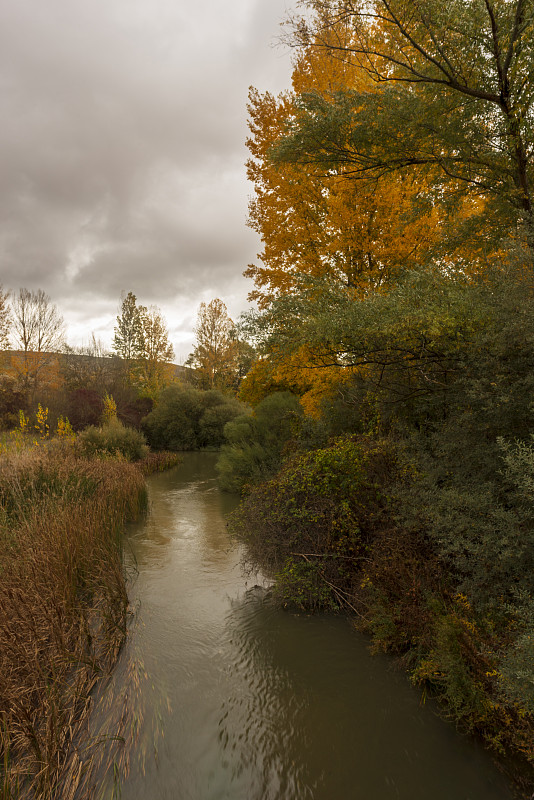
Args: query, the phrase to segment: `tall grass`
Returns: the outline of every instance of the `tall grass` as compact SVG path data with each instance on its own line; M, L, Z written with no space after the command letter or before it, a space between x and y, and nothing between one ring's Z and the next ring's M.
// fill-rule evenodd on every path
M123 461L87 459L76 456L72 448L65 446L58 448L41 448L5 455L0 459L0 800L31 798L42 800L93 797L93 781L94 753L80 746L91 708L91 693L99 681L110 673L125 637L128 605L121 556L121 533L124 521L136 517L145 501L144 479L139 469Z

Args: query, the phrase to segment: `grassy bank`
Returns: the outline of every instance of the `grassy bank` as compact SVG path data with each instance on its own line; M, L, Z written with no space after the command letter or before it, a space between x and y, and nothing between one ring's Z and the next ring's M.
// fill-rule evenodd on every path
M77 747L91 708L91 692L99 680L108 675L115 662L126 633L128 603L121 559L121 534L125 521L136 517L146 502L143 474L135 465L115 459L89 459L76 455L71 445L51 442L49 446L5 454L0 462L0 797L4 800L19 798L59 798L92 796L92 757Z

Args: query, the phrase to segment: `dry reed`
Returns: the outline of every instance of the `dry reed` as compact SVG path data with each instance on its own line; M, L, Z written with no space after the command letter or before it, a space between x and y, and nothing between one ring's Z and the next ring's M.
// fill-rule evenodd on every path
M121 534L124 522L138 514L145 498L143 474L133 465L113 460L88 460L77 457L69 447L57 450L40 448L3 457L0 461L0 800L24 798L51 800L91 797L94 793L95 752L83 745L95 685L110 673L125 638L128 606L121 556Z

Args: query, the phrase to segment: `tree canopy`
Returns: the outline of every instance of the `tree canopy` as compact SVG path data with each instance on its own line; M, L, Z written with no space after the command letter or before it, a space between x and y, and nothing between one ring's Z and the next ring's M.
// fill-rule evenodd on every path
M368 76L382 90L368 93L348 86L325 97L316 92L301 93L286 140L278 147L278 158L292 162L320 164L325 172L350 174L353 179L376 178L399 172L430 176L442 192L474 196L484 199L484 218L502 231L522 225L531 244L533 240L533 182L534 10L533 0L429 0L423 3L398 0L308 0L302 4L312 14L295 20L291 42L298 47L322 49ZM350 36L339 37L337 30L350 31Z

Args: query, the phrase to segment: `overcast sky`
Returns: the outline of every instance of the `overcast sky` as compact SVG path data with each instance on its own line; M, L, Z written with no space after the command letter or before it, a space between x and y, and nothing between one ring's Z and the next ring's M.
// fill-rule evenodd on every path
M276 93L290 87L291 58L286 49L273 47L292 0L205 0L201 3L167 0L4 0L0 5L0 167L1 171L0 222L1 282L5 289L43 288L57 304L67 323L67 340L74 345L89 341L92 331L109 347L122 292L133 291L141 304L159 306L167 320L179 364L190 352L193 340L192 328L200 302L221 297L234 317L247 307L246 296L252 285L241 275L261 247L256 235L246 227L247 203L253 190L245 175L246 104L249 85Z

